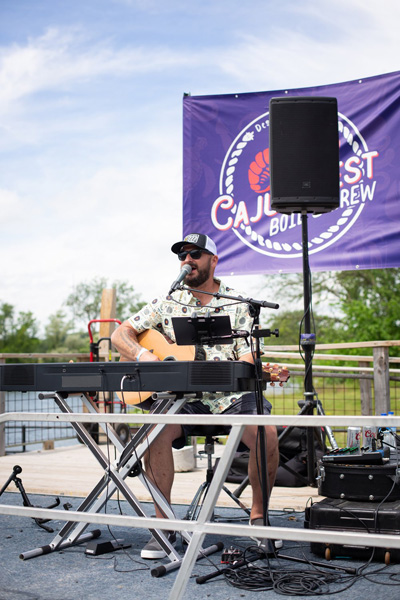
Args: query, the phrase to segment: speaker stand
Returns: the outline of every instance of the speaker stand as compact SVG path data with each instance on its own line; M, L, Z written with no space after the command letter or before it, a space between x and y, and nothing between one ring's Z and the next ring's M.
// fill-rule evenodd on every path
M314 410L317 409L317 413L324 414L320 401L316 398L316 393L313 384L312 362L315 348L316 338L315 333L311 331L311 317L312 307L311 303L312 295L312 289L309 263L308 242L308 218L307 209L302 212L302 238L303 260L303 284L304 306L304 333L300 335L300 344L304 353L305 370L304 385L304 391L305 403L308 407L307 414L314 414ZM307 427L307 476L309 485L316 486L316 463L313 427ZM338 447L334 437L332 431L328 426L324 428L333 447Z
M313 384L312 361L315 345L315 333L311 333L311 299L312 297L308 247L308 215L306 210L302 212L302 243L303 265L303 272L304 326L304 334L300 334L300 343L304 353L305 370L304 385L304 395L306 403L311 404L312 414L314 410L313 402L315 402L314 396L315 396ZM307 427L307 474L309 485L315 485L315 450L313 440L313 431L311 427Z

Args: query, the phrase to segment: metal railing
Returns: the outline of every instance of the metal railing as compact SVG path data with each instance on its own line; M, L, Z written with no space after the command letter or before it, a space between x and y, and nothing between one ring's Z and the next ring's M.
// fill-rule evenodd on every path
M6 423L4 429L6 453L18 452L22 452L44 448L53 448L57 445L64 445L71 440L77 440L75 432L68 423L55 422L53 423L33 423L24 419L10 423ZM40 413L53 412L58 410L50 399L39 399L37 392L5 392L5 412L15 412L20 413L23 417L30 413ZM82 403L79 396L75 397L71 396L70 400L71 406L75 412L80 412L82 408Z
M371 415L392 412L400 415L400 367L400 358L389 356L390 348L400 346L400 341L378 341L349 344L318 345L318 350L313 359L313 380L315 389L327 415ZM0 424L0 456L10 452L20 452L30 449L37 449L38 445L49 448L68 443L76 439L73 429L65 423L45 424L31 424L24 420L18 422ZM266 393L273 406L274 414L295 415L299 410L298 402L303 400L304 371L298 346L265 346L265 360L286 365L290 369L291 377L283 387L268 387ZM40 401L36 393L0 392L0 413L9 412L19 412L24 413L49 411L48 401ZM0 364L6 361L37 361L44 362L57 361L89 361L89 354L0 354ZM364 355L339 354L338 350L348 351L355 348L359 350L372 349L373 355ZM120 403L115 402L114 412L120 412ZM342 428L335 428L334 432L340 432ZM77 396L76 402L80 402Z
M392 427L400 427L400 417L390 417L308 416L258 416L235 415L230 417L221 415L181 415L153 414L140 416L140 421L144 423L187 424L230 425L231 429L225 451L220 461L201 510L196 521L139 517L121 515L101 514L97 512L67 511L26 507L18 507L0 504L0 514L19 516L31 518L48 518L71 522L92 523L153 529L158 528L169 531L184 531L192 534L177 576L169 596L170 600L180 600L183 596L206 533L249 537L250 534L260 538L268 537L275 539L325 543L328 539L331 544L346 544L364 546L371 546L371 534L362 532L346 532L321 529L303 529L288 527L260 527L212 522L212 510L218 496L240 438L246 425L275 425L300 426L311 427L341 427L353 424ZM120 423L126 415L104 414L79 414L31 413L27 417L31 422L44 421L115 423ZM373 533L373 546L380 548L400 548L400 535ZM17 421L21 419L21 413L0 414L0 424L9 421Z

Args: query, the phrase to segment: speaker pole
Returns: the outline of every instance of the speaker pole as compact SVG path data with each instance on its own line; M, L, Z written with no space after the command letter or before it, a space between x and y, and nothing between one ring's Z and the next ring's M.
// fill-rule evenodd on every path
M319 410L319 402L313 385L312 362L316 341L315 332L312 332L311 278L308 251L308 213L321 214L340 207L339 172L339 145L337 99L333 97L304 97L296 96L271 98L269 117L271 197L271 209L284 214L301 213L302 217L303 282L304 290L304 312L301 327L299 344L303 352L302 357L305 363L304 394L305 401L300 414L314 414L314 410ZM314 429L307 426L307 472L310 485L315 485L315 462Z
M302 239L303 261L303 285L304 307L304 334L300 333L300 343L304 353L305 368L304 387L304 392L305 402L309 404L311 414L313 414L315 405L312 366L312 362L315 345L315 333L311 331L311 313L312 309L311 302L312 295L311 290L311 279L309 263L308 242L308 218L307 209L302 212ZM307 475L310 486L315 484L315 454L313 428L307 427Z

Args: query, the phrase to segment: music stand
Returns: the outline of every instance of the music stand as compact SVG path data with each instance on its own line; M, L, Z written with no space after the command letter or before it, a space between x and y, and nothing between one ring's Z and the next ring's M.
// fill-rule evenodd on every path
M229 316L200 316L194 315L191 317L172 317L172 321L177 345L205 345L212 346L216 344L232 344L234 339Z

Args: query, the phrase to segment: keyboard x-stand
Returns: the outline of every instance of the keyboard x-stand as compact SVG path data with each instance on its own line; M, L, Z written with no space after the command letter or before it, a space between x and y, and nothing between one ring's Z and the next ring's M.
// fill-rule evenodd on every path
M93 513L98 513L117 490L128 502L138 516L147 517L139 501L125 481L128 476L134 474L139 478L146 487L167 518L176 518L170 505L161 493L150 480L141 468L141 460L146 451L165 425L143 425L124 448L114 429L107 424L99 423L109 441L115 446L120 456L118 464L114 466L91 436L83 424L75 422L71 424L83 442L90 450L104 471L104 475L77 509L78 512ZM45 554L64 549L73 545L85 543L100 536L101 531L97 530L84 534L88 523L70 521L65 523L59 532L49 544L20 554L20 558L24 560ZM165 552L170 564L166 566L166 571L178 568L182 561L182 557L171 544L163 531L156 529L150 529L152 534ZM187 396L177 399L174 394L165 394L154 413L176 414L187 401ZM71 413L67 398L58 393L39 394L42 399L52 397L62 412ZM97 413L89 398L82 394L82 402L91 413ZM218 550L219 546L215 545L202 549L201 554L208 555ZM182 535L189 543L191 535L182 531Z
M153 385L157 377L149 377L160 369L165 373L176 373L170 377L161 379L176 390L170 393L161 392L155 393L159 402L152 413L173 415L178 413L186 402L204 387L215 387L220 391L253 389L253 366L245 363L200 361L196 362L164 363L130 363L110 363L83 363L20 365L5 365L0 368L0 389L44 390L55 381L62 390L57 392L40 392L39 399L52 398L63 413L74 414L68 402L69 393L77 394L76 385L95 387L94 391L104 391L104 372L110 391L117 391L115 372L119 377L121 366L126 374L131 369L137 376L124 384L127 390L137 390L144 386L148 390L148 378ZM165 426L164 424L144 424L124 447L114 429L107 424L100 423L108 441L114 445L120 456L117 465L113 465L81 422L70 422L77 434L92 453L105 473L76 511L89 514L98 513L117 490L123 495L138 516L147 517L140 503L125 481L128 476L135 475L140 479L167 518L176 519L169 503L141 468L141 459ZM49 544L23 553L19 556L25 560L87 542L100 536L100 530L84 533L88 523L68 521ZM151 528L151 532L165 552L170 562L162 568L164 573L180 567L183 557L175 550L162 530ZM82 402L89 413L96 414L98 410L88 393L81 393ZM223 548L221 543L199 550L198 559ZM184 394L176 391L183 383L193 391ZM182 531L183 538L189 543L192 535ZM214 378L220 382L212 384L200 383ZM21 386L21 376L24 372L26 382ZM137 375L139 370L143 370L142 377ZM161 387L162 383L157 383L157 387ZM103 378L98 378L101 371Z

